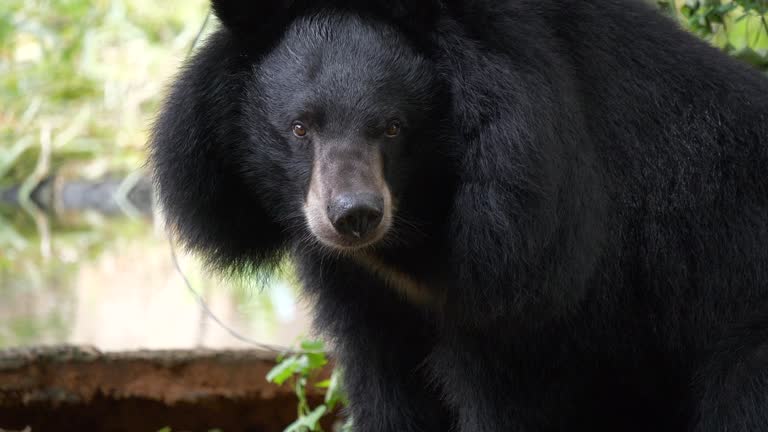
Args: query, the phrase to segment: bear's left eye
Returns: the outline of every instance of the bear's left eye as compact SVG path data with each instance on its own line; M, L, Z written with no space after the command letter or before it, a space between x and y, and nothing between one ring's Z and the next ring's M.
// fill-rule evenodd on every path
M400 132L401 128L401 124L399 120L393 120L388 123L388 124L385 131L386 136L392 138L398 136Z

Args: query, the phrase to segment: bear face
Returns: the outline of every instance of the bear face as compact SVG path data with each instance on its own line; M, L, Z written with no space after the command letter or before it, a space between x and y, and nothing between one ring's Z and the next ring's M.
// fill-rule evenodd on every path
M253 155L244 164L245 182L259 183L266 172L281 171L294 173L286 177L291 184L274 184L279 189L266 192L286 199L279 207L282 214L303 215L309 235L323 245L342 251L351 251L370 246L386 239L393 226L397 210L405 191L412 190L411 183L424 180L414 167L429 166L428 158L436 140L435 125L440 122L434 107L439 93L433 65L413 49L397 31L381 23L366 21L357 16L344 14L317 14L294 21L276 46L259 62L254 64L245 91L242 120L248 139L245 145ZM295 192L289 195L279 194L285 187ZM249 162L263 169L248 169ZM288 229L299 228L299 224L288 224Z

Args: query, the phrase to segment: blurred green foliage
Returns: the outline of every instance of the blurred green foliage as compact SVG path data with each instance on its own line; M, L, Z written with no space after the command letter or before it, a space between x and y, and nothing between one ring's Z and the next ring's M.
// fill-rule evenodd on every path
M768 0L661 0L657 2L661 8L677 18L684 27L728 53L761 69L768 70Z
M167 79L174 73L198 30L208 7L207 0L169 0L162 2L143 0L4 0L0 13L0 183L19 182L34 168L42 135L50 135L52 142L52 169L71 159L88 162L83 169L94 176L111 169L133 170L142 165L148 128Z
M52 172L72 173L79 177L98 179L108 174L131 172L143 166L149 127L166 84L183 60L208 10L208 0L168 0L160 3L147 0L4 0L0 12L0 186L20 185L25 193ZM40 229L40 220L22 203L26 213L0 206L0 251L0 267L28 247ZM53 220L53 232L59 239L70 238L78 229L56 227Z

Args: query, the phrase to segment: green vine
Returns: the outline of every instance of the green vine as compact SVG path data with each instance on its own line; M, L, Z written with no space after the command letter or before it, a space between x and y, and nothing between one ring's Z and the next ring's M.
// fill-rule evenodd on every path
M267 380L279 385L283 385L293 378L293 387L298 399L297 414L297 420L287 426L284 432L324 432L320 421L338 408L347 404L347 399L342 387L342 377L340 368L334 368L329 379L315 383L314 387L325 392L324 402L314 407L310 405L307 395L310 379L317 376L328 363L325 347L322 341L304 341L300 344L301 352L280 358L278 363L267 375ZM351 431L351 420L347 420L341 427L339 432Z

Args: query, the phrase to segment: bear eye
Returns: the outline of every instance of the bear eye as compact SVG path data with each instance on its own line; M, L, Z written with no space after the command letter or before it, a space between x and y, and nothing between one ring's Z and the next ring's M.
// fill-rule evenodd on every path
M294 122L292 128L293 133L296 137L300 138L304 138L307 134L307 130L305 126L301 123L299 122Z
M392 138L398 136L400 132L401 128L401 124L399 120L393 120L388 123L388 124L385 131L386 136Z

